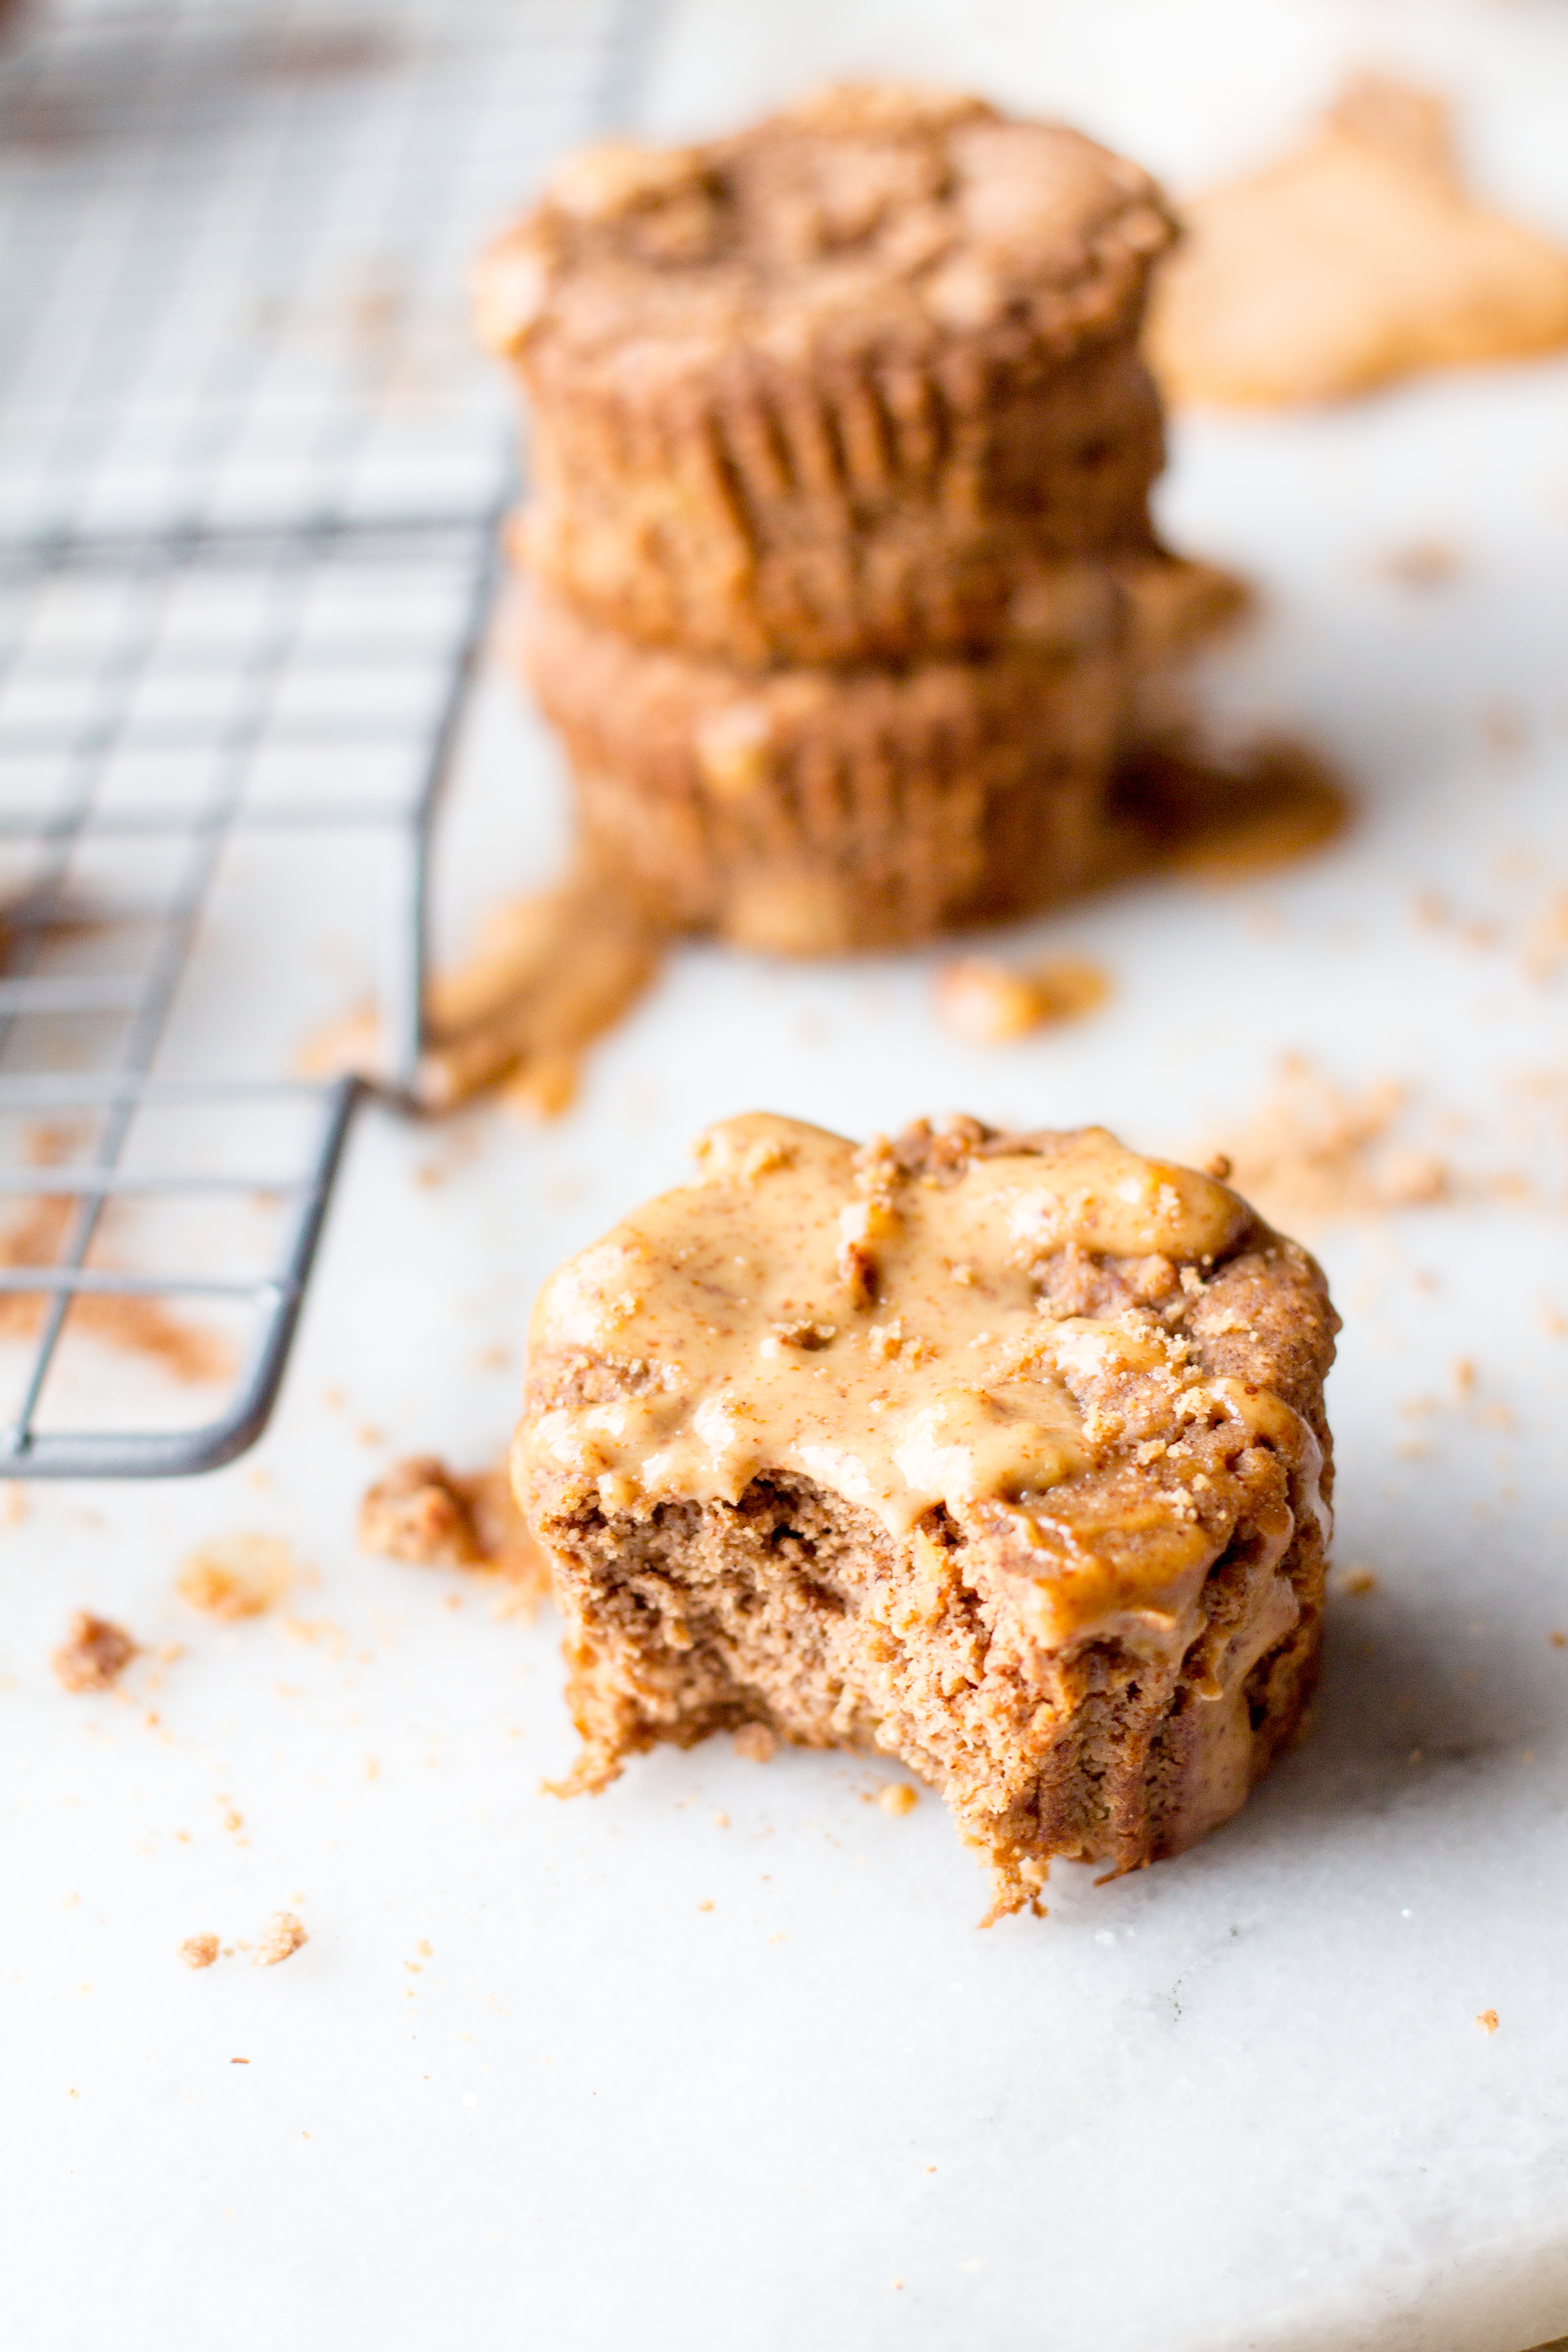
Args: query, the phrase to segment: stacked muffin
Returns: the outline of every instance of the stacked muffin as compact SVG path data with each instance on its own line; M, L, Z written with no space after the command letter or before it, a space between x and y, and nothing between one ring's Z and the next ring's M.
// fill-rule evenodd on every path
M1168 633L1185 590L1150 530L1147 494L1163 458L1159 398L1137 350L1150 269L1174 233L1158 192L1143 173L1066 128L1007 120L979 100L884 88L832 89L733 138L668 152L617 143L577 157L479 266L481 331L519 374L532 406L531 499L516 534L530 581L519 648L541 706L566 740L588 854L629 874L670 924L797 953L902 941L1038 908L1080 886L1093 871L1140 662L1139 604Z

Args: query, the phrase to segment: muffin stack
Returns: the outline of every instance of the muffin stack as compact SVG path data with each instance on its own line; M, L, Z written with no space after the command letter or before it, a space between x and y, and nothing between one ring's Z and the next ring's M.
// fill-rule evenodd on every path
M734 138L668 152L617 144L579 156L479 266L481 331L514 367L532 404L532 493L516 536L530 581L520 651L541 706L566 740L588 854L629 874L669 924L796 953L904 941L1037 908L1080 886L1093 871L1140 662L1136 605L1167 618L1181 581L1150 530L1147 493L1163 458L1160 404L1137 347L1151 268L1174 230L1145 174L1068 129L1006 120L982 100L884 88L833 89Z

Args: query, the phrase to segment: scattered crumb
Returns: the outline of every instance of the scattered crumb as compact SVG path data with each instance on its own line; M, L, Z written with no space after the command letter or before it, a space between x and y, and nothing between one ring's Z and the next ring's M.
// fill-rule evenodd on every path
M447 1566L492 1572L506 1582L508 1612L531 1613L550 1590L547 1562L528 1532L515 1501L505 1465L476 1474L455 1474L437 1457L425 1455L398 1462L367 1492L360 1507L359 1542L366 1552L424 1566Z
M1475 2021L1482 2028L1489 2036L1496 2032L1499 2027L1499 2016L1495 2009L1488 2008L1479 2012Z
M348 1646L348 1636L341 1625L330 1618L304 1619L290 1615L280 1620L281 1631L290 1639L305 1644L321 1647L334 1659L343 1657Z
M731 1824L730 1815L724 1811L720 1811L715 1812L712 1818L714 1826L721 1829L727 1829Z
M1295 1055L1282 1062L1278 1090L1226 1144L1235 1188L1286 1231L1306 1228L1342 1216L1430 1203L1452 1196L1452 1175L1436 1158L1402 1149L1390 1140L1389 1131L1405 1100L1405 1090L1392 1080L1376 1083L1356 1095L1342 1089Z
M213 1965L219 1956L219 1937L214 1933L200 1933L185 1938L178 1948L178 1956L191 1969L204 1969Z
M112 1622L79 1610L71 1618L66 1643L52 1654L53 1669L65 1689L73 1693L105 1690L111 1686L138 1653L138 1645L125 1630Z
M697 1906L700 1913L712 1913L715 1908L715 1903L710 1899L703 1899Z
M360 1549L390 1559L410 1559L418 1567L471 1569L482 1556L468 1503L450 1470L432 1454L420 1454L392 1466L360 1502Z
M358 1534L361 1548L369 1553L423 1565L474 1566L482 1556L468 1505L453 1475L437 1457L411 1457L397 1463L366 1492L361 1506Z
M1460 180L1447 105L1438 98L1370 75L1353 81L1307 142L1266 169L1186 200L1186 241L1163 267L1152 302L1149 342L1155 371L1172 397L1230 404L1285 404L1342 398L1426 367L1501 361L1556 350L1568 343L1568 257L1544 237L1476 202Z
M1374 1572L1367 1567L1354 1566L1346 1570L1342 1579L1340 1588L1342 1592L1352 1597L1365 1597L1378 1590L1378 1580Z
M271 1967L286 1961L308 1942L307 1931L298 1916L289 1911L279 1911L268 1920L257 1947L252 1964L258 1967Z
M1411 912L1422 929L1448 930L1461 944L1473 950L1485 951L1494 950L1503 942L1503 929L1495 919L1461 916L1440 893L1426 889L1415 895Z
M767 1763L776 1752L777 1741L775 1734L765 1725L753 1723L742 1726L733 1735L733 1746L736 1753L744 1759L757 1763Z
M175 1591L190 1607L220 1620L232 1622L264 1614L289 1588L298 1570L292 1551L285 1539L258 1533L237 1532L212 1538L187 1556L176 1579Z
M877 1803L885 1813L895 1817L906 1815L915 1808L918 1802L917 1791L907 1783L894 1782L886 1785L878 1792Z
M1457 576L1463 565L1458 551L1447 542L1435 539L1422 539L1388 551L1374 567L1379 575L1394 583L1415 591L1426 591L1439 586Z
M939 968L935 982L935 1004L938 1020L959 1035L976 1043L1005 1043L1047 1026L1082 1017L1104 1003L1111 990L1102 968L1084 959L1058 958L1034 966L1010 968L988 957L951 961Z
M1553 1628L1548 1634L1548 1641L1552 1647L1559 1649L1568 1648L1568 1632Z

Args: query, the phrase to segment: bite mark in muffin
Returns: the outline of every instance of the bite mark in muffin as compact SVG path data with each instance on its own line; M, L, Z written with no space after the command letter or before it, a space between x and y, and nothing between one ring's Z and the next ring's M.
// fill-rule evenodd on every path
M760 1115L724 1122L700 1143L700 1181L651 1202L554 1276L535 1311L526 1412L514 1448L514 1476L566 1613L570 1703L584 1744L574 1786L603 1787L638 1749L752 1726L803 1746L881 1748L940 1789L994 1874L996 1915L1036 1901L1054 1856L1127 1870L1183 1849L1230 1815L1299 1724L1317 1670L1331 1455L1321 1396L1337 1324L1319 1268L1217 1181L1127 1151L1102 1129L1005 1136L966 1118L857 1147L803 1123Z

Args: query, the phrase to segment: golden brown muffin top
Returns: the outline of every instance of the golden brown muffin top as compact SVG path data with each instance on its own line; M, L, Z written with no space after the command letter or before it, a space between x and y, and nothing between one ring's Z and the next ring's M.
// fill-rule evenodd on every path
M958 340L1006 355L1034 349L1061 354L1108 332L1135 329L1150 265L1175 233L1156 186L1143 172L1066 126L1007 119L981 99L889 86L831 88L731 138L662 151L619 140L579 153L557 173L538 205L482 257L477 286L481 332L491 347L530 367L551 346L678 376L751 344L787 362L821 348L929 352Z
M531 1337L530 1406L515 1459L520 1492L640 1518L668 1503L738 1501L754 1477L804 1476L872 1517L894 1540L915 1539L942 1518L985 1543L1026 1586L1032 1632L1053 1644L1089 1631L1158 1643L1185 1625L1194 1591L1245 1510L1255 1520L1264 1471L1281 1553L1300 1514L1318 1512L1321 1384L1336 1324L1316 1266L1214 1178L1129 1151L1103 1129L1006 1137L965 1118L864 1146L791 1119L759 1114L721 1122L698 1142L700 1181L656 1199L561 1269L541 1294Z

